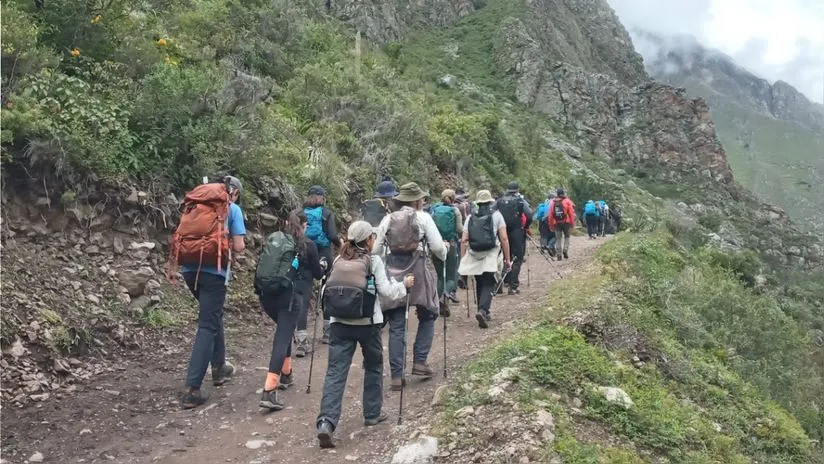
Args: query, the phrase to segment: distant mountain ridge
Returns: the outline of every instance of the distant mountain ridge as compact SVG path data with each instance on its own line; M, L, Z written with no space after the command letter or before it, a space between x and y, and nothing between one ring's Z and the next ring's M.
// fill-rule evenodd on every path
M644 31L635 30L632 35L635 46L644 57L648 73L657 80L686 89L690 95L706 99L715 122L718 135L726 151L736 179L759 196L784 208L792 218L820 234L824 232L824 216L821 212L821 199L824 194L824 105L813 102L785 81L778 81L773 84L738 65L735 60L722 52L704 47L693 38L684 36L665 37Z

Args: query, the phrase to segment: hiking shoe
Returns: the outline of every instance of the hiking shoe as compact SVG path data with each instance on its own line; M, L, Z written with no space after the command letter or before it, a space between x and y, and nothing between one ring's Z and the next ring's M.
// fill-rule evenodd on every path
M563 259L563 258L562 254L559 253L556 259L558 260L556 261L562 261Z
M563 254L563 258L565 259L569 259L569 256L567 251L564 251Z
M203 395L199 389L190 389L182 396L180 403L182 409L192 409L202 405L208 400L207 396Z
M517 288L510 288L508 291L508 295L516 295L520 294L520 290Z
M385 411L381 410L380 414L377 417L373 418L365 418L364 423L365 426L373 426L385 421L388 419L388 415Z
M317 426L317 437L319 441L320 448L325 449L332 448L336 447L333 441L333 427L329 422L325 421L321 421Z
M427 377L431 377L434 375L434 371L425 363L413 363L412 375Z
M259 407L273 411L279 411L284 408L284 404L279 400L278 395L278 390L276 389L266 391L265 389L259 402Z
M439 315L442 317L450 317L451 314L449 308L448 304L445 300L441 300L439 304Z
M312 351L308 337L306 331L298 331L302 333L296 333L295 340L296 349L295 350L295 357L299 358L303 358Z
M403 386L405 386L405 379L403 378L393 378L395 377L391 378L390 390L393 391L398 391L402 390Z
M446 297L453 303L459 303L459 300L457 296L456 292L450 292L446 294Z
M233 365L226 361L223 365L217 368L212 367L212 377L214 386L220 386L226 383L232 376L235 370Z
M279 384L277 388L280 390L286 390L294 384L293 372L288 374L281 374L279 380Z
M476 319L478 322L478 326L483 329L489 328L488 327L488 325L487 320L485 316L482 312L477 312L476 315Z

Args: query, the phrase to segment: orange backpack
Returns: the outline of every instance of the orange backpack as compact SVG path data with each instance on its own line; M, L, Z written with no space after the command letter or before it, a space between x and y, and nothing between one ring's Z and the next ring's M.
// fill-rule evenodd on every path
M216 266L219 272L229 263L229 241L226 226L231 201L225 183L209 183L199 185L185 195L182 213L179 224L172 237L168 266L169 275L175 275L179 264L198 266L198 272L202 266Z

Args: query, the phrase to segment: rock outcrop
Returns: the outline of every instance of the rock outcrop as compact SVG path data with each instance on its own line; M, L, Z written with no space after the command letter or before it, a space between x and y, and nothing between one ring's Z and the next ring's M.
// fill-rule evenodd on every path
M331 12L340 19L359 28L364 35L370 39L380 43L385 43L402 40L414 29L423 27L434 28L447 26L474 11L477 0L418 0L406 2L373 0L334 0L329 2Z

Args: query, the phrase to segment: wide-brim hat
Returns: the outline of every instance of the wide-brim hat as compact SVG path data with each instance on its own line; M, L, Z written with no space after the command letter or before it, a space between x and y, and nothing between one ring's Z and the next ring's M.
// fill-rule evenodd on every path
M489 190L479 190L477 193L475 203L478 204L484 204L494 202L494 198Z
M441 194L441 198L442 200L451 199L455 199L456 197L456 193L454 190L450 189L444 189Z
M376 193L374 195L375 198L393 198L399 194L394 182L390 181L384 181L377 185Z
M410 182L401 186L398 195L394 198L401 202L411 202L419 200L428 197L429 193L421 189L418 184L414 182Z

